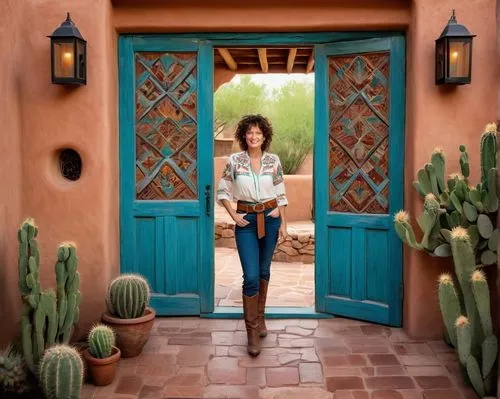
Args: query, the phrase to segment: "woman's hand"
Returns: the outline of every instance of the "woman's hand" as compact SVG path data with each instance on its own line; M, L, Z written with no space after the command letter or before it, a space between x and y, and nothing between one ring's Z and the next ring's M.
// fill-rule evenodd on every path
M277 207L273 209L268 215L269 216L275 218L276 218L280 217L280 213L279 208L278 209Z
M286 224L282 223L279 229L279 240L278 240L280 243L285 241L288 235L287 231L287 227Z
M249 224L249 221L248 221L243 217L247 215L245 214L241 214L235 213L232 217L236 224L240 227L244 227Z

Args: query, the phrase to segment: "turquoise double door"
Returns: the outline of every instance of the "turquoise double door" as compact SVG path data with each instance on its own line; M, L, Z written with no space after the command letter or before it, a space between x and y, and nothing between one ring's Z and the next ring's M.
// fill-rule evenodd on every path
M120 189L120 269L122 273L140 273L149 280L152 290L152 305L160 315L211 315L214 311L214 218L213 141L213 48L219 46L314 45L315 71L314 193L316 247L315 272L315 311L397 326L401 325L402 291L402 245L394 231L392 217L403 205L404 109L404 37L400 35L315 33L301 35L269 34L121 36L119 42Z

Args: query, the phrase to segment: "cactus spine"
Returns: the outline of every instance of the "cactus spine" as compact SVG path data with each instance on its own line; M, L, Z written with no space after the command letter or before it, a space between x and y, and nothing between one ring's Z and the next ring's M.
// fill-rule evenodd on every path
M112 281L109 287L107 298L107 305L110 313L120 318L127 319L137 318L143 316L146 308L149 302L150 294L149 284L142 276L135 274L123 274Z
M403 242L413 248L427 252L432 256L453 257L458 285L454 284L452 276L445 274L439 277L439 303L449 342L457 348L460 360L475 391L482 396L493 393L495 386L495 366L497 362L498 343L492 327L489 290L485 275L478 267L496 263L497 256L496 251L499 232L494 225L499 204L496 183L496 124L488 124L485 129L480 141L481 169L481 182L475 186L471 186L468 180L470 173L469 157L465 146L459 146L461 174L452 174L444 185L445 158L441 150L435 150L431 157L431 162L418 171L414 186L424 201L423 211L417 222L423 232L421 243L417 240L406 211L399 211L394 218L396 232Z
M72 243L67 242L60 245L58 251L58 260L56 264L57 293L50 289L41 292L39 277L40 257L37 240L38 230L33 219L29 218L23 223L18 232L19 248L19 286L23 303L23 308L21 324L21 338L24 358L30 370L34 373L45 349L57 343L68 343L78 319L80 298L79 283L80 277L77 268L76 246Z
M115 344L115 336L114 332L110 327L100 324L93 327L90 332L88 338L89 346L89 350L90 354L96 358L106 358L110 356L112 352L112 349Z
M56 345L46 350L40 362L39 380L43 391L47 399L79 399L83 380L83 362L78 352L72 347L65 345Z

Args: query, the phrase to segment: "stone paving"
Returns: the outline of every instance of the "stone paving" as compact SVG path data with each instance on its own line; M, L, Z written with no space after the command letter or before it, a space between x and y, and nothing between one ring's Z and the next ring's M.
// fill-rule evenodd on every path
M281 262L273 261L271 265L271 278L268 290L267 306L286 306L309 307L314 306L314 264L308 264L296 262ZM236 250L228 248L215 248L215 302L216 306L227 306L242 307L242 270L240 261Z
M341 318L322 320L273 319L268 321L269 335L262 340L263 348L259 357L253 359L246 354L246 334L243 320L222 320L172 317L156 319L151 338L139 357L120 360L118 374L111 385L97 388L88 383L84 386L82 399L204 398L307 399L470 399L477 398L473 391L464 385L457 362L457 355L441 341L416 341L408 338L402 330Z

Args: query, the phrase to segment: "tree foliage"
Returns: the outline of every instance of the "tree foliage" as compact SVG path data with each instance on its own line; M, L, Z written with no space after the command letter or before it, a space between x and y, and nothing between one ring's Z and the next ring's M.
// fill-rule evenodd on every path
M270 151L276 153L280 158L285 174L292 174L296 172L308 154L312 151L314 132L314 84L290 81L278 89L274 90L270 96L266 95L266 86L252 81L250 76L244 75L238 83L230 83L223 86L215 93L215 110L216 130L220 131L221 126L235 126L243 115L259 113L269 118L273 126L274 135Z

